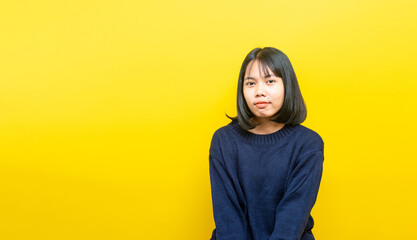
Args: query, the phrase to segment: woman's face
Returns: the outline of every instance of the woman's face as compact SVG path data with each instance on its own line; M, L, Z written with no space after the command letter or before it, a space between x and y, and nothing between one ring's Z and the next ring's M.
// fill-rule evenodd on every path
M254 115L255 115L254 120L260 122L269 121L271 117L281 109L284 99L284 87L282 78L275 76L269 67L267 67L268 73L264 74L258 60L254 60L249 63L245 73L243 89L244 97L249 108Z

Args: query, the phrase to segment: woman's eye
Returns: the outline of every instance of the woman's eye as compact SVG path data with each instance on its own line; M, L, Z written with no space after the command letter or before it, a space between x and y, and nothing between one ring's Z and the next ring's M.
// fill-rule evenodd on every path
M246 85L252 86L254 83L255 82L247 82Z
M270 80L269 80L266 82L273 83L276 81L272 79Z

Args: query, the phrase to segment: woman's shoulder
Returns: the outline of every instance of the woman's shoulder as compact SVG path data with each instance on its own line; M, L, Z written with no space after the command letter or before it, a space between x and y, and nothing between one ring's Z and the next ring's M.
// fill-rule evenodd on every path
M220 127L215 130L212 137L213 140L218 140L223 138L227 138L231 133L232 128L234 128L237 123L234 121L232 121L227 124Z
M230 121L230 123L220 127L216 130L214 132L211 140L210 149L210 154L214 156L218 156L232 152L234 152L234 142L236 142L232 139L233 132L232 134L232 129L230 129L230 124L234 123Z
M307 127L302 125L297 125L293 127L296 129L294 138L304 149L308 149L313 151L317 151L321 150L322 151L324 147L324 142L321 136L315 131L310 128Z
M302 135L306 138L310 138L314 140L316 140L323 141L321 136L315 131L310 128L307 127L303 125L297 125L296 128L297 128L297 132Z

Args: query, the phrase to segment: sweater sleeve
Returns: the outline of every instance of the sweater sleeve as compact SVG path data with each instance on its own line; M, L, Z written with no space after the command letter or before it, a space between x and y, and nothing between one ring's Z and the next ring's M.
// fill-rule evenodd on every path
M216 227L216 240L246 240L247 234L247 226L245 214L239 202L238 195L235 190L232 179L225 166L218 142L213 138L209 158L209 165L211 188L213 209L213 213Z
M315 203L317 196L321 179L323 167L323 151L321 150L308 154L307 156L300 158L293 170L288 181L284 196L276 208L275 222L274 229L269 239L272 240L300 240L306 227L312 208Z

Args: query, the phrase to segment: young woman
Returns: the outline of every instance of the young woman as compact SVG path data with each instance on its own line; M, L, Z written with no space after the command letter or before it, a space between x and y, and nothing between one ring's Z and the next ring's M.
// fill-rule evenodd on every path
M209 154L210 177L214 219L216 227L213 231L211 239L224 240L314 240L312 230L314 222L310 212L316 200L322 175L323 159L323 141L317 133L301 125L306 117L306 109L293 68L287 56L278 49L267 47L254 49L246 56L241 68L238 82L237 103L237 117L228 117L232 120L229 124L218 129L213 135Z

